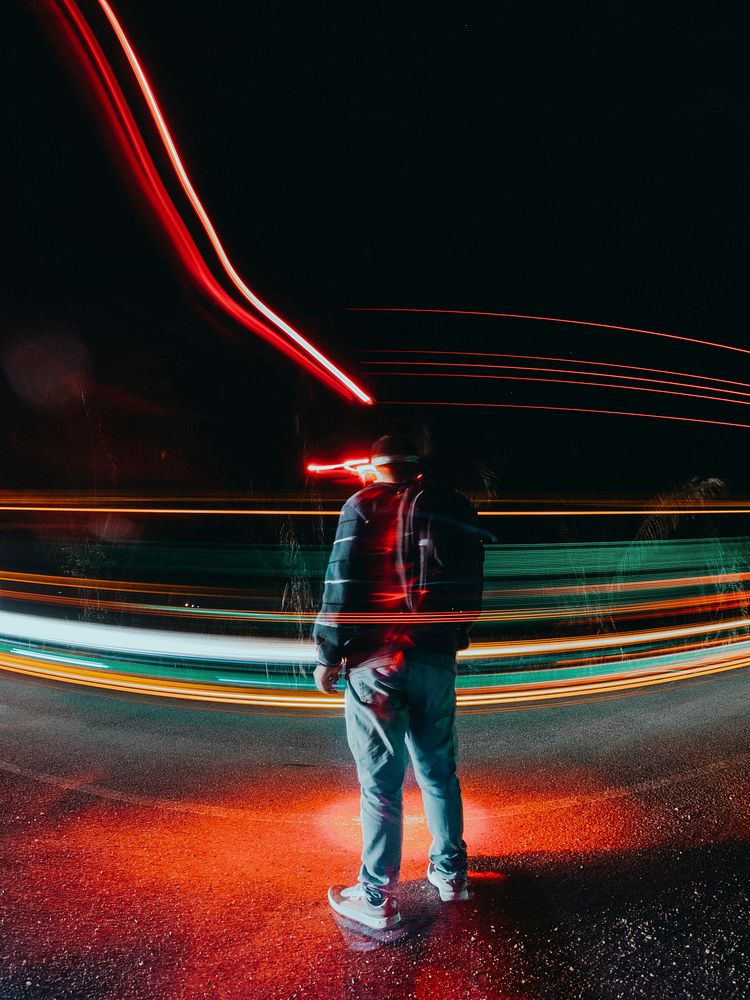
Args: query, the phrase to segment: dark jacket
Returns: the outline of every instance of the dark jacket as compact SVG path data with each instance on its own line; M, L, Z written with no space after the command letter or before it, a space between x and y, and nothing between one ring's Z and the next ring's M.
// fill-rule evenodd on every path
M483 550L476 512L466 499L453 491L424 487L414 483L374 483L355 494L343 505L327 570L322 606L312 633L318 648L318 663L338 667L344 659L348 668L410 648L453 654L468 645L468 631L481 606Z

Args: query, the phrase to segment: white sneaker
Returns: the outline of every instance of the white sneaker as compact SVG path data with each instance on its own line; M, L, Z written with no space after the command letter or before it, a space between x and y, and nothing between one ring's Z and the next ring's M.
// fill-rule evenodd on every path
M438 889L441 900L446 902L451 901L464 901L469 899L468 881L465 875L445 876L430 861L427 871L427 877L430 883Z
M363 886L359 883L350 887L333 886L328 891L328 900L331 907L342 916L375 929L387 929L399 923L401 919L397 900L393 897L384 892L380 893L381 903L373 903L368 900Z

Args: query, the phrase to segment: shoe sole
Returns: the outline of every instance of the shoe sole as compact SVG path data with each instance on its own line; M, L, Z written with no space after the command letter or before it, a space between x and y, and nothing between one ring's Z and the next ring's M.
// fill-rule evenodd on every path
M432 868L428 867L427 874L427 879L432 885L438 889L440 898L442 902L467 901L469 897L468 887L458 892L454 892L446 889L444 885L438 876L433 877L433 872Z
M367 914L353 908L348 908L346 901L340 902L335 898L329 889L328 896L328 902L332 909L340 915L356 922L377 930L383 930L388 929L399 924L401 920L401 914L397 913L393 915L380 917Z

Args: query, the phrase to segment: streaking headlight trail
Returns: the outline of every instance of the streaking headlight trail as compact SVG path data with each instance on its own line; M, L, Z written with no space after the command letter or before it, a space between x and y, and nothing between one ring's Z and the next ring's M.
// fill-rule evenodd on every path
M750 663L750 539L741 537L609 543L487 545L485 604L474 625L472 646L459 656L458 699L462 710L486 710L574 698L606 696L743 668ZM270 710L340 710L341 699L316 695L310 676L316 653L307 638L315 611L282 609L290 570L287 554L278 546L255 546L221 556L212 548L185 550L193 573L205 582L188 584L113 577L94 579L7 570L0 572L2 595L20 610L0 612L0 669L10 673L110 691ZM133 550L117 545L109 561L158 575L177 564L179 548L138 544ZM328 547L320 544L299 552L313 588L321 587ZM381 614L339 615L341 622L403 620L403 616ZM160 615L172 620L169 628L136 627L141 615ZM114 619L115 624L75 620L83 608ZM460 613L414 615L415 620L461 620ZM69 618L50 617L38 604L58 605ZM238 580L244 585L215 586L210 579Z
M112 647L119 647L123 657L104 663L73 656L0 642L0 669L12 673L118 692L261 708L341 710L344 697L315 695L309 682L226 674L228 661L259 662L269 666L279 660L312 666L315 652L310 645L239 640L235 645L228 638L210 637L193 644L194 636L175 636L131 629L107 630L92 625L80 626L61 637L57 631L58 622L37 622L27 628L38 636L55 636L57 642L73 639L78 645L97 650L100 658L112 654ZM650 656L646 661L622 660L617 669L524 671L516 676L489 673L458 678L457 704L463 709L500 707L507 705L622 692L744 668L750 665L750 640L729 639L717 649L691 649ZM200 659L203 670L173 669L161 662L127 660L125 656L146 651L151 658L173 655L179 650L191 660ZM0 632L22 628L17 615L15 624L0 619ZM646 632L637 638L645 643L652 637ZM750 625L750 619L743 619L743 627ZM471 661L468 653L460 660Z

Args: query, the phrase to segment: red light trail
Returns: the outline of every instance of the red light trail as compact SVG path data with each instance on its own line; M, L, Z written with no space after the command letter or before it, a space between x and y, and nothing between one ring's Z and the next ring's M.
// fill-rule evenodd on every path
M746 382L666 369L621 364L609 362L557 357L508 353L432 350L418 350L377 348L368 350L364 353L402 354L459 357L499 358L583 365L592 366L598 365L604 368L615 368L627 371L677 376L683 378L700 380L704 382L714 382L723 385L734 385L750 389L750 382ZM411 361L398 363L438 365L438 362ZM397 362L375 360L367 364L396 364ZM612 373L600 373L609 377L623 377L635 380L635 376L618 376ZM710 386L698 386L709 390ZM686 384L684 383L667 383L671 384ZM647 380L657 382L662 380Z
M541 355L501 352L455 351L424 349L369 349L366 354L391 355L385 358L373 358L367 362L370 370L385 378L459 378L491 381L530 382L608 389L618 389L748 406L750 383L741 381L668 369ZM482 311L380 307L362 308L351 311L436 315L497 317L568 324L583 327L639 333L743 353L750 351L722 343L626 326L522 314ZM637 417L746 429L750 424L704 418L589 407L573 407L531 404L444 400L395 400L387 400L386 405L436 405L539 410ZM555 367L543 365L507 364L462 360L470 358L554 363ZM502 370L512 374L470 373L464 369L489 369ZM580 376L582 378L530 376L528 372L565 376ZM383 370L396 368L424 370ZM453 360L434 360L437 356Z
M747 404L742 400L727 399L717 393L724 392L734 396L750 397L750 393L732 389L722 389L691 382L639 377L634 375L622 375L615 373L537 366L489 364L490 363L421 361L399 360L401 361L371 361L369 365L423 367L491 369L510 371L555 373L584 376L590 378L612 378L621 381L646 382L651 384L703 390L715 394L711 396L700 395L695 397L731 403L735 402ZM414 375L427 375L460 377L464 373L426 372L415 372ZM562 380L571 384L602 385L606 383L575 382L571 380ZM641 386L611 385L605 387L620 388L641 389ZM408 375L410 372L383 372L384 375ZM643 388L643 391L668 391ZM672 393L678 395L694 395L682 393ZM641 370L633 367L633 371ZM742 385L747 383L732 383ZM489 378L494 376L483 376Z
M210 220L191 183L160 109L152 88L111 6L104 0L98 0L124 51L179 181L225 272L241 296L273 325L275 331L231 297L215 279L164 185L110 64L89 25L73 0L60 0L50 8L56 13L71 51L75 54L108 125L108 135L124 158L130 176L146 199L184 267L210 300L235 320L265 339L341 393L367 404L373 401L367 393L309 341L274 312L244 283L232 264ZM60 9L67 11L68 21Z
M122 49L179 183L232 286L252 308L258 311L271 326L259 319L229 295L215 279L164 186L113 71L93 33L74 0L56 0L77 29L73 32L66 21L68 41L88 76L94 93L108 120L109 132L129 166L130 174L144 194L181 261L199 287L232 318L270 342L334 388L364 403L373 403L372 397L311 343L260 299L245 283L233 265L204 206L191 181L147 75L123 27L108 0L97 0ZM401 307L359 307L355 311L407 313L455 316L491 317L538 321L641 334L748 354L750 350L714 341L634 327L563 318L491 311ZM672 390L606 383L507 376L463 376L467 377L530 381L564 382L568 384L620 388L727 402L740 400L676 391L677 386L714 391L708 386L610 373L612 379L659 383L676 387ZM721 426L745 426L732 422L588 408L525 406L514 404L512 408L615 414L677 420ZM750 388L750 384L665 370L630 367L630 371L675 375ZM566 369L564 374L603 375ZM731 396L749 395L737 390L724 388ZM603 367L626 369L630 366L602 363ZM504 355L531 360L534 356ZM566 359L534 359L562 362ZM391 377L406 373L388 372ZM512 404L471 404L503 406Z
M372 397L253 292L235 269L204 206L191 181L147 75L123 27L108 0L97 0L123 51L177 179L230 282L243 299L263 316L275 331L233 299L216 281L164 186L113 71L93 33L74 0L56 0L76 27L77 35L67 26L68 41L76 52L110 125L110 135L124 154L134 180L142 190L186 269L203 291L231 317L275 345L333 387L364 403L373 403ZM519 319L636 333L747 354L749 349L704 339L621 325L554 317L494 311L403 307L357 307L353 311L384 312ZM746 426L731 422L587 408L524 406L515 403L512 408L615 414L687 421L722 426ZM515 376L467 376L463 377L504 379L522 381L560 381L568 384L620 388L667 394L667 389L614 385L610 383L544 379ZM706 386L611 374L611 378L710 389ZM671 390L670 394L727 402L731 400ZM704 381L748 386L744 383L692 375ZM631 371L640 370L688 377L686 373L631 367ZM733 395L748 395L734 389L723 390ZM602 363L607 368L624 368L628 366ZM565 374L589 374L568 369ZM508 404L470 404L475 405L512 406ZM389 372L391 377L404 374Z
M685 336L626 326L565 318L490 311L402 307L351 307L349 311L362 312L387 312L394 313L463 316L473 316L493 318L504 318L565 324L600 329L604 329L643 334L650 336L675 340L750 355L750 350L732 345Z
M348 459L338 463L328 464L319 464L311 463L307 465L307 471L315 473L338 471L339 470L352 473L357 473L358 469L369 465L370 460L366 458L360 459Z
M381 401L381 405L422 407L427 406L442 406L495 408L593 414L635 417L735 428L750 430L750 424L709 419L639 412L592 408L555 406L538 404L523 404L426 400L399 400L397 401Z
M618 383L596 382L578 379L559 379L529 376L477 374L450 372L383 372L382 376L394 378L398 377L415 378L444 378L542 383L564 385L573 385L624 390L683 397L748 406L750 401L696 393L640 386L623 385ZM527 368L518 370L541 371L554 371L550 369ZM489 367L504 367L502 366L485 366Z

